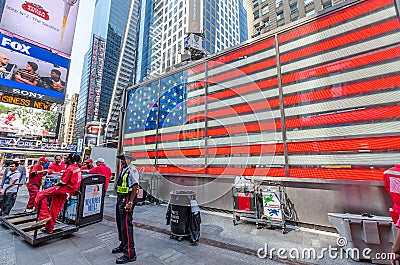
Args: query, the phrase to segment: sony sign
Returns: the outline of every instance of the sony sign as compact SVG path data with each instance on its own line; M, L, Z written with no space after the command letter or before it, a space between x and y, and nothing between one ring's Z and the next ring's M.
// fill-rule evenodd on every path
M12 93L15 94L27 97L35 98L39 99L43 99L44 95L38 93L26 91L14 88L13 87Z

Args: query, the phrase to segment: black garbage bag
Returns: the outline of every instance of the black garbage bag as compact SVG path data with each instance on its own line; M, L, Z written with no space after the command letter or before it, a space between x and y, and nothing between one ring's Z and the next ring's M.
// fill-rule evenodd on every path
M171 213L171 204L168 204L168 206L166 214L166 225L170 225Z
M195 242L199 241L200 235L200 226L201 222L200 209L196 200L191 200L191 211L189 227L190 236L190 240L191 242Z

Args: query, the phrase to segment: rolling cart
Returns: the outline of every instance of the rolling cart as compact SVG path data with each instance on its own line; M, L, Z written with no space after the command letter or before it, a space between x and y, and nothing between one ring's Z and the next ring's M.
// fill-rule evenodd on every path
M282 233L286 233L286 221L287 217L291 218L287 212L286 201L287 203L287 198L284 186L281 184L273 182L267 182L267 186L263 186L260 190L261 202L262 206L261 209L260 220L258 220L258 224L265 225L271 228L278 227L282 229Z
M79 230L79 220L76 220L76 223L72 225L62 222L65 220L57 220L57 221L54 227L54 232L51 234L44 233L40 228L44 228L44 225L38 226L35 225L37 218L38 214L34 213L24 213L26 212L0 217L1 223L15 232L32 245L35 245L55 238L65 236L73 233ZM64 206L64 211L68 203L66 202Z
M244 178L244 182L239 184L235 183L232 188L233 206L233 224L236 225L240 223L243 220L256 223L258 227L260 219L260 211L261 207L260 200L260 194L258 191L259 188L258 185Z
M74 194L72 194L65 203L63 209L58 218L54 227L54 233L48 234L42 231L44 224L40 225L37 225L37 221L40 211L41 201L39 202L38 213L28 213L24 212L6 216L0 216L0 223L9 228L28 242L33 245L36 245L49 240L71 234L79 230L81 227L100 222L103 220L103 214L105 193L104 186L106 179L104 176L93 174L88 174L83 177L79 190Z

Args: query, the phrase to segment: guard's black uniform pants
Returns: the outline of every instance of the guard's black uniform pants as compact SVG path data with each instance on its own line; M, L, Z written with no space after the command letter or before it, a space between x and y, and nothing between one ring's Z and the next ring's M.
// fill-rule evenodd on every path
M119 239L121 243L120 246L124 250L124 255L128 258L132 258L136 255L134 242L133 231L133 223L132 212L128 213L126 212L125 207L128 204L130 196L125 196L119 195L117 196L116 211L116 219Z

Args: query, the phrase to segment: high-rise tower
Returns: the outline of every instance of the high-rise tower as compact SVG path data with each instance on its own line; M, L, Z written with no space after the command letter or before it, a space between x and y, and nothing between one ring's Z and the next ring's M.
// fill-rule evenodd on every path
M85 56L82 74L81 84L78 103L77 116L74 132L74 140L85 137L85 129L88 123L99 122L104 124L108 115L114 88L118 67L120 60L120 56L128 20L133 0L98 0L96 3L93 22L91 46Z
M136 65L137 40L137 36L139 24L140 6L140 0L133 0L131 4L129 15L129 20L123 41L120 58L119 59L118 68L111 101L106 124L106 141L114 145L118 142L116 140L117 138L119 117L122 99L123 90L128 86L133 84L134 80Z
M288 24L302 18L313 15L317 12L344 1L345 0L270 0L247 0L248 18L248 28L249 38L254 37L277 28L278 27Z
M190 5L194 2L202 7L203 36L204 34L203 48L208 54L212 54L233 46L247 40L247 17L242 0L167 0L163 1L159 0L142 0L138 52L137 56L136 83L141 82L151 76L158 75L178 63L177 56L184 50L184 40L186 36L188 23Z

